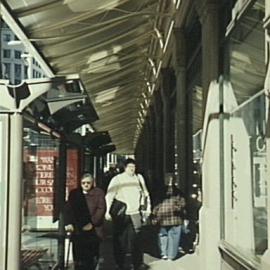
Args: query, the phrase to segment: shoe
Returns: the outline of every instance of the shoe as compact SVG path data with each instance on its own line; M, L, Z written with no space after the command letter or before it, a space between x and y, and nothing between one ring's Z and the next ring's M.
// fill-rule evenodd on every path
M185 254L186 253L180 246L178 250L180 254Z
M165 255L164 254L161 258L161 259L166 260L169 258Z

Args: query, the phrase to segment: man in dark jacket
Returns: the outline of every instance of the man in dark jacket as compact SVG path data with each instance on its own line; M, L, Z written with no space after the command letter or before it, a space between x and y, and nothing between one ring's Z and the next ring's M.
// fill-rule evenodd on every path
M98 261L99 253L99 245L100 241L103 237L103 227L104 217L106 210L105 196L103 190L94 186L94 181L91 174L84 174L81 179L81 186L78 188L71 191L68 200L66 210L66 231L72 232L73 256L75 266L75 270L94 270Z

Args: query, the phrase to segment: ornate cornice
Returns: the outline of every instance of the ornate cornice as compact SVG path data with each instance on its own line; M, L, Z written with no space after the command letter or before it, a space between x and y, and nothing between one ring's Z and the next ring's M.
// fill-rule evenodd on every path
M195 2L195 9L199 16L201 24L204 24L206 17L207 19L208 14L210 14L218 12L218 1L216 0L200 0Z

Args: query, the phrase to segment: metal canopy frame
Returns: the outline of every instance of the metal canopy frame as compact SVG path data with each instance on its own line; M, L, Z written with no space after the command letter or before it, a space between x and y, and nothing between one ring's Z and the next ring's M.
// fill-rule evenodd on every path
M4 8L4 18L22 41L38 61L49 77L51 76L78 73L100 118L94 125L95 130L109 130L113 142L120 153L134 153L135 142L140 128L137 124L138 113L141 109L140 105L146 98L149 105L162 65L162 58L167 48L174 23L174 16L182 1L141 0L109 0L99 1L95 0L61 1L28 0L21 2L14 0L7 0L1 4ZM128 136L124 135L126 130L132 131ZM108 110L110 104L112 108ZM122 133L117 132L122 129Z

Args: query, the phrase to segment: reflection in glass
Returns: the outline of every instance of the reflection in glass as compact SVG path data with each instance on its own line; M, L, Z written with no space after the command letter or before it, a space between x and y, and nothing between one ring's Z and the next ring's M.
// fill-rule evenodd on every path
M23 167L23 198L22 221L22 265L27 268L37 262L45 269L54 265L57 259L57 230L58 226L57 222L53 222L53 204L54 184L57 179L57 173L58 145L58 141L47 134L43 134L29 128L24 128L24 149L23 156L24 160Z
M251 181L252 197L253 221L254 243L254 253L257 255L262 255L267 247L267 177L266 179L267 172L266 149L265 135L266 129L266 98L263 93L252 99L243 106L242 106L231 115L231 118L239 118L243 120L246 131L249 138L250 164L250 173L251 179L246 179L246 181ZM239 196L239 192L243 192L245 191L237 190L237 184L235 188L236 192L236 203ZM236 160L234 165L237 170L238 164ZM249 226L249 224L245 224L245 226Z
M49 269L57 263L58 245L59 234L58 233L58 209L57 201L59 166L59 141L48 134L41 131L37 131L26 127L28 123L25 123L24 131L23 172L23 193L22 226L22 264L27 268L36 261L42 269ZM77 183L79 168L78 149L67 149L67 190L66 194L68 194L70 189L77 187ZM34 260L29 262L24 260L30 256Z

